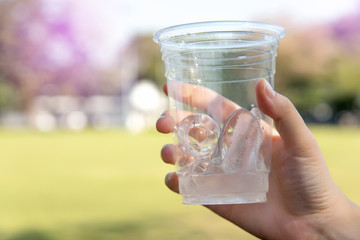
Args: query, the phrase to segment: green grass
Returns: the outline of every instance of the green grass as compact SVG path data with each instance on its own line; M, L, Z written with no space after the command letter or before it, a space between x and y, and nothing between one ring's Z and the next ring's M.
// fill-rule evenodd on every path
M347 128L323 126L315 126L311 128L318 141L323 154L324 155L330 171L335 182L351 200L360 205L360 189L357 187L360 182L360 128Z
M163 164L159 155L162 145L172 141L171 137L153 132L149 132L134 136L122 130L106 131L86 131L77 133L62 131L51 133L42 133L31 131L11 131L1 130L0 138L0 240L51 240L64 239L75 240L147 239L256 239L200 206L181 205L181 197L167 190L163 183L164 176L168 171L173 171L173 167ZM359 157L360 129L348 129L329 127L313 127L312 129L320 144L336 183L354 202L360 204L360 189L356 186L360 179L360 166Z

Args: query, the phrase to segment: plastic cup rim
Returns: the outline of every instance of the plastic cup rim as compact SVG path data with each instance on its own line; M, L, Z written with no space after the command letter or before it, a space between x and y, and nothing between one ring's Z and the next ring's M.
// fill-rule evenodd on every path
M179 46L179 43L172 42L171 40L177 37L184 36L197 33L218 32L222 31L235 32L248 31L254 33L262 34L266 34L272 36L268 39L258 40L246 42L242 42L236 45L241 46L247 46L263 44L270 43L278 40L286 35L285 28L278 25L268 23L249 21L209 21L205 22L199 22L183 24L164 28L154 33L153 40L157 43L167 47L185 47L185 46ZM203 48L198 46L190 46L185 43L186 48ZM204 48L215 48L213 46L202 47ZM229 46L222 46L225 48L229 48ZM216 48L223 48L218 46Z

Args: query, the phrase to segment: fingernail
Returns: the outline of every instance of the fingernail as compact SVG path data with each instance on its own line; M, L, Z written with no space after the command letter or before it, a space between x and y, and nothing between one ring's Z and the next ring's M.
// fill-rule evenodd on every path
M164 112L163 114L159 116L158 120L161 119L165 118L166 116Z
M158 119L162 119L169 116L169 115L168 111L164 111L159 117Z
M172 173L168 173L165 178L165 183L169 183L172 177L173 173L171 172Z
M272 98L270 99L274 98L275 94L275 92L268 81L265 81L266 83L264 87L265 94L270 98Z

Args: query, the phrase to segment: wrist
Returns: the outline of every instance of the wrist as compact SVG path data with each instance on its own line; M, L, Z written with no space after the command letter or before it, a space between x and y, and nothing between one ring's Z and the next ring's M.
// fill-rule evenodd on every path
M349 200L345 196L343 201L335 206L333 210L329 212L327 216L320 219L313 225L314 227L315 236L314 239L331 239L354 240L359 239L360 233L360 207L355 204Z

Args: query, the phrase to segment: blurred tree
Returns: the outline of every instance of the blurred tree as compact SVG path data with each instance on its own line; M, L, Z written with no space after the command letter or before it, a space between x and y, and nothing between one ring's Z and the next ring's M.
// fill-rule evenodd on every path
M295 33L291 32L280 43L279 54L277 62L276 88L291 98L302 115L306 116L313 111L314 107L325 102L330 105L335 112L343 110L353 110L350 106L354 105L355 99L360 92L360 70L359 66L360 58L360 49L357 41L353 41L353 39L360 39L360 28L348 27L349 23L348 17L345 21L340 20L334 23L315 26L306 29ZM347 30L339 30L343 24ZM359 19L354 17L350 19Z
M165 79L163 64L161 60L160 47L152 40L152 36L140 36L138 39L138 53L140 57L139 64L139 78L145 78L155 82L158 87L162 87L166 80Z
M68 18L57 19L53 19L48 16L44 10L43 5L41 0L13 0L0 2L0 71L9 85L18 88L22 105L22 109L29 110L34 96L38 93L42 91L45 86L55 83L57 92L62 93L71 93L76 90L76 83L87 82L81 87L85 87L85 91L92 86L91 82L96 78L96 74L88 64L84 64L86 57L85 53L73 37L72 32L71 25ZM76 82L72 81L77 78Z
M300 112L303 113L316 104L322 101L326 95L330 94L331 90L331 83L329 83L329 78L332 74L331 71L333 60L337 53L331 37L331 30L322 26L316 26L299 32L292 33L285 37L280 43L279 54L277 62L276 86L277 90L289 96L295 104Z
M79 2L67 1L23 0L11 0L7 1L0 1L0 77L2 84L7 87L0 91L0 99L8 99L14 93L18 100L12 102L20 105L20 109L31 112L32 101L36 95L65 95L86 96L96 94L117 94L124 93L137 76L136 46L130 43L126 46L111 48L106 44L109 37L109 29L104 29L103 25L106 20L102 19L103 15L93 15L98 13L94 7L84 8ZM14 92L10 89L19 89Z
M5 112L9 111L18 110L20 109L21 96L18 92L16 88L9 81L5 81L4 78L0 78L0 115Z
M337 80L334 80L335 85L338 92L344 95L355 95L360 92L360 83L359 85L360 77L360 44L359 46L360 38L360 3L359 6L358 11L351 15L342 18L330 25L333 33L332 37L336 42L340 50L334 62L334 78Z

